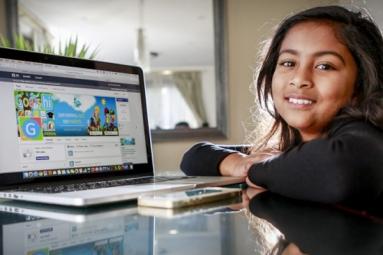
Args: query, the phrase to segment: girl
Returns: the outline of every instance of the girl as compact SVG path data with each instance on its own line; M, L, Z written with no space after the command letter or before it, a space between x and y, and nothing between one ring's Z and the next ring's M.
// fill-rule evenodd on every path
M218 175L247 176L247 182L250 186L259 187L293 198L330 203L341 202L377 203L383 196L383 41L381 33L374 23L367 17L339 6L325 6L305 10L283 21L274 35L256 79L257 97L274 119L273 125L262 141L245 154L246 146L227 147L207 143L198 143L186 152L181 163L182 170L188 175ZM277 144L272 144L272 140L277 140Z

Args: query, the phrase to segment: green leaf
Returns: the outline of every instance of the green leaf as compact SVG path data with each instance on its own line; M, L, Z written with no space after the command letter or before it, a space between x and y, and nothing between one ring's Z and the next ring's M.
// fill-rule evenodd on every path
M0 38L0 45L1 47L10 48L11 46L11 44L9 40L7 40L9 39L1 35Z

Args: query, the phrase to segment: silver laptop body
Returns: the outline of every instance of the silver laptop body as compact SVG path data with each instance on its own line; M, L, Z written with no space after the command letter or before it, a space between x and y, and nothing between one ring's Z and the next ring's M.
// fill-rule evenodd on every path
M169 180L152 181L145 184L135 182L154 175L151 142L146 107L143 71L138 67L89 60L85 60L0 48L0 107L2 111L2 127L0 136L0 198L72 206L86 206L135 199L143 193L173 191L206 186L220 186L243 182L244 178L224 177L173 177ZM108 185L103 184L108 179Z

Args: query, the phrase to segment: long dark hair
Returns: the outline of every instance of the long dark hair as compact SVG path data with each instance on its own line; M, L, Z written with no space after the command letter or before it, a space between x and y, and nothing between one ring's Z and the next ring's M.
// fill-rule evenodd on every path
M383 128L383 38L378 28L368 15L364 15L360 12L354 12L339 6L324 6L308 9L298 13L282 21L276 31L266 54L258 72L258 76L256 80L256 89L258 97L258 101L265 107L267 111L274 119L273 125L269 131L265 136L258 149L265 147L271 138L279 132L279 140L277 149L283 151L292 146L300 143L302 139L297 129L290 127L278 113L268 102L271 97L272 90L271 88L273 75L276 67L281 45L288 31L297 24L307 21L324 21L334 25L334 28L340 41L348 48L356 62L358 70L358 74L356 80L354 95L355 99L338 113L335 119L349 117L366 120L378 127Z

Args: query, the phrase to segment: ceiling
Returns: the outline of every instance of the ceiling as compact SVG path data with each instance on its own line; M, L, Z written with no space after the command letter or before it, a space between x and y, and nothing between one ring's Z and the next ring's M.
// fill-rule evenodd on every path
M151 67L155 69L180 68L210 66L214 65L213 24L213 14L212 0L107 0L19 0L20 4L53 34L53 43L57 45L60 40L65 42L69 38L78 36L79 42L89 44L92 49L98 48L97 59L126 64L134 64L133 55L137 40L137 29L143 26L145 33L145 39L148 51L158 53L158 57L151 57ZM142 14L140 22L140 12Z

